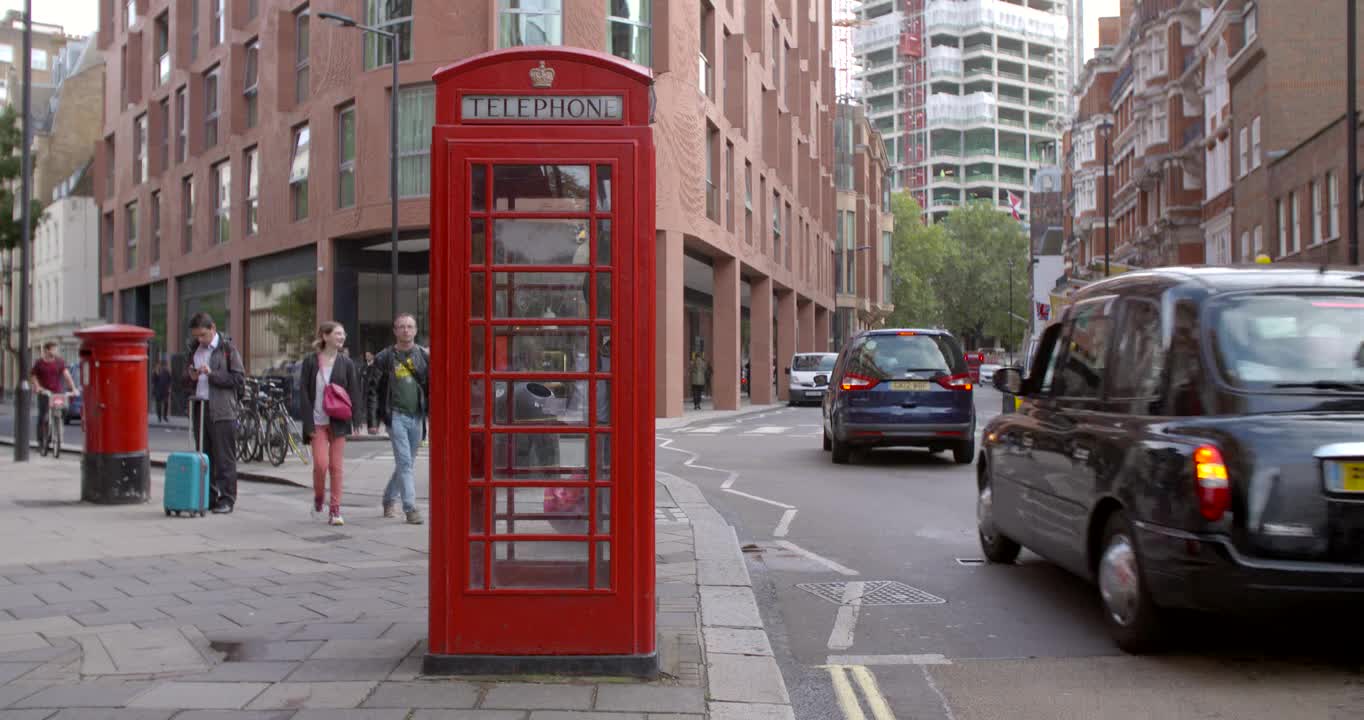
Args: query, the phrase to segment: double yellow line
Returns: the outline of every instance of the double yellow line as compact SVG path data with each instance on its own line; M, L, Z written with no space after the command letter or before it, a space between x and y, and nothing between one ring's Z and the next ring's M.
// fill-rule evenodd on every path
M829 665L824 667L830 672L835 695L845 720L866 720L867 716L863 710L863 702L870 711L873 720L895 720L895 717L873 674L866 666L856 665ZM861 698L857 695L860 689Z

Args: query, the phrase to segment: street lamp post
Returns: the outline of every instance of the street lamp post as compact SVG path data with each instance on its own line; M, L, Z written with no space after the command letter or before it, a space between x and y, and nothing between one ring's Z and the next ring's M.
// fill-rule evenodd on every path
M1110 185L1111 139L1112 122L1106 119L1098 126L1104 130L1104 208L1104 278L1110 277L1110 254L1111 250L1110 241L1110 200L1111 196Z
M31 0L25 0L22 63L22 132L20 213L22 225L20 249L19 318L19 361L17 371L14 423L14 462L25 462L29 461L29 392L26 374L31 365L29 341L30 299L30 252L32 221L31 213L32 147L31 96L32 15Z
M1349 265L1359 265L1358 224L1358 124L1357 101L1357 33L1356 29L1357 15L1356 0L1346 0L1347 10L1346 32L1347 36L1346 95L1347 112L1346 117L1346 158L1348 185L1350 200L1347 205L1346 220Z
M318 16L344 27L354 28L386 38L391 48L392 86L390 97L390 167L391 239L390 261L392 314L396 316L401 311L399 307L399 228L398 205L399 201L398 188L398 124L399 80L398 64L400 44L400 37L396 31L389 31L357 23L354 19L341 14L322 11Z
M1012 300L1014 288L1013 283L1014 278L1013 274L1016 262L1012 257L1008 261L1009 272L1008 276L1009 284L1009 289L1007 302L1008 306L1009 332L1009 340L1011 344L1009 352L1009 365L1013 367L1013 359L1012 336L1014 325L1014 318Z

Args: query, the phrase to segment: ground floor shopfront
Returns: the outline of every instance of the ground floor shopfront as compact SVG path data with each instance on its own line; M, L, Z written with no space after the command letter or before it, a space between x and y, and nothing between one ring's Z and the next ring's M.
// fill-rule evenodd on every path
M332 239L322 254L314 244L275 253L233 259L212 268L109 291L101 295L101 314L105 319L152 328L151 358L166 360L177 375L184 370L189 319L199 311L209 312L241 351L248 374L292 376L315 336L318 323L332 318L347 327L349 352L358 359L391 343L391 320L397 312L411 312L418 320L420 344L429 345L429 236L421 230L399 236L398 307L392 307L391 243L386 236ZM719 258L668 246L666 233L660 231L657 250L657 367L656 412L661 418L680 415L689 393L691 362L699 354L709 372L705 393L719 409L735 409L746 392L756 404L785 398L785 384L777 382L795 352L829 349L832 312L794 289L784 287L736 258ZM172 410L183 413L186 401L177 387Z

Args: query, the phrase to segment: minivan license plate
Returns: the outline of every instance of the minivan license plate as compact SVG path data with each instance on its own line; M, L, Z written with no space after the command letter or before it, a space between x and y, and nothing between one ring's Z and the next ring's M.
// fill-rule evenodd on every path
M891 383L891 389L894 391L919 392L929 391L930 387L930 383L921 381L895 381Z
M1345 462L1339 464L1340 475L1343 482L1343 490L1347 492L1359 492L1364 493L1364 462Z

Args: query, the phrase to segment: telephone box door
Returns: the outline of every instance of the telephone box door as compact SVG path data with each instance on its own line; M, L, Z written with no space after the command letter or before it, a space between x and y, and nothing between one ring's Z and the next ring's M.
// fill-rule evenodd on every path
M436 128L437 177L449 177L445 237L451 302L437 310L450 334L443 370L449 371L445 452L449 460L443 511L450 536L432 545L450 553L444 617L432 616L432 652L450 654L547 655L636 654L653 649L653 476L639 477L640 453L651 453L628 428L646 405L632 399L653 391L634 382L647 369L654 339L639 332L652 312L652 238L636 237L637 146L631 142L457 140L461 130Z

